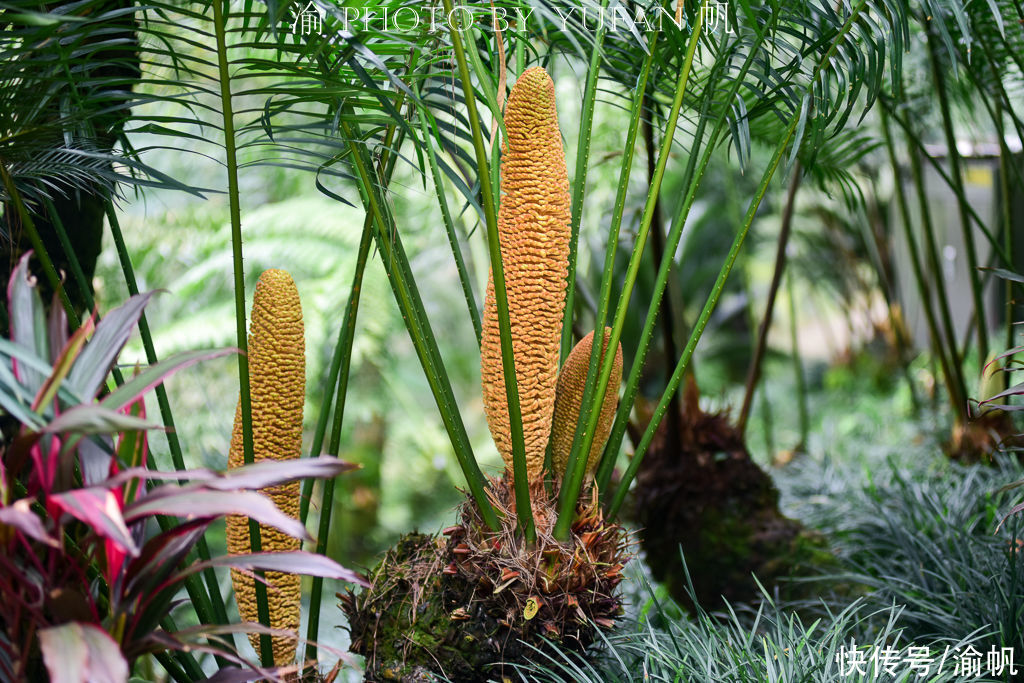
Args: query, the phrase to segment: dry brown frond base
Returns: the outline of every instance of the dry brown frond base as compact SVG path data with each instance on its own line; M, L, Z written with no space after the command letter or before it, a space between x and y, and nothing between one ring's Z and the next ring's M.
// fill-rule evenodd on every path
M972 418L964 424L954 424L950 441L944 445L949 457L967 463L985 462L990 463L994 461L1000 449L1018 448L1024 444L1024 436L1017 433L1009 413L994 410Z
M532 491L538 535L537 545L527 546L515 526L514 497L505 480L492 480L489 495L503 522L498 532L487 529L471 499L460 507L460 523L435 536L412 533L402 538L372 573L370 589L342 597L342 606L349 619L353 652L366 656L366 680L426 681L430 671L458 681L486 681L512 674L507 665L533 659L549 640L576 651L583 651L596 637L598 628L609 629L622 609L616 592L628 554L629 539L622 527L604 522L595 498L579 505L570 540L562 544L549 533L556 516L555 505L540 490Z

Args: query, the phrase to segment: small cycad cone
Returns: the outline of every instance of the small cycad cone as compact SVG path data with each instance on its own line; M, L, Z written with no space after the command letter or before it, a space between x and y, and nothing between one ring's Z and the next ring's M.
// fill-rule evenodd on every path
M560 478L565 475L576 429L580 416L582 401L593 342L593 331L576 344L570 353L558 376L551 441L552 461L555 475ZM594 439L587 460L586 474L588 478L592 476L603 451L612 427L618 402L618 391L622 378L623 357L620 343L617 347L607 390L602 403ZM611 332L611 328L605 328L601 362L604 358Z
M300 457L305 386L304 334L301 307L297 290L291 276L283 270L270 269L261 274L255 291L248 342L254 461L295 459ZM268 604L271 628L298 631L300 620L300 575L266 571ZM232 579L241 618L247 622L258 622L254 579L232 569ZM299 511L300 488L297 481L264 490L282 512L297 519ZM231 515L227 520L227 545L230 553L246 553L250 551L249 518ZM302 542L274 528L260 525L262 552L299 550ZM244 462L241 408L239 403L236 412L229 454L229 468L242 466ZM295 656L298 641L288 636L273 636L272 641L275 665L291 664ZM249 638L256 651L260 651L259 636L250 633Z
M535 482L540 479L551 426L566 292L570 236L570 200L568 179L557 118L553 83L544 69L536 66L522 73L511 92L504 119L507 136L501 166L501 200L497 226L507 293L513 352L522 418L528 479ZM504 378L496 302L492 276L486 292L481 343L481 368L483 401L490 431L509 472L513 470L510 420Z

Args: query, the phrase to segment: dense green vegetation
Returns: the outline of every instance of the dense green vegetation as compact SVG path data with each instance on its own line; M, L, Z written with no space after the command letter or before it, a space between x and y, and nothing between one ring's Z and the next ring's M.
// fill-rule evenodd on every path
M903 660L876 677L847 665L891 648L947 665L927 680L1020 680L1002 656L1013 651L1024 668L1024 564L1021 560L1018 353L1021 290L1024 7L1018 2L598 2L424 3L445 21L403 26L421 7L395 1L296 4L101 0L49 3L8 0L0 9L0 262L9 285L0 329L0 596L13 607L0 617L0 680L338 680L342 679L782 681L917 680ZM268 268L290 272L302 302L306 353L302 459L256 463L282 429L253 407L247 353L255 282ZM529 428L545 422L541 381L514 371L527 361L554 375L579 340L601 329L623 356L623 380L613 379L614 354L590 353L576 430L564 464L538 466ZM268 597L276 570L304 574L294 661L273 661ZM541 154L516 156L509 140L540 135L503 114L521 75L536 66L525 117L557 109ZM525 259L506 245L549 219L558 205L570 252L564 263L542 237ZM563 323L541 331L557 349L538 361L523 341L540 290ZM241 624L228 568L272 578L254 588L259 624ZM226 555L224 516L249 517L251 555ZM257 492L302 481L297 519L284 515ZM303 551L260 553L269 525L304 539ZM244 465L225 473L236 405ZM619 397L606 445L597 428L605 394ZM566 271L564 291L529 279ZM959 656L980 652L976 677Z

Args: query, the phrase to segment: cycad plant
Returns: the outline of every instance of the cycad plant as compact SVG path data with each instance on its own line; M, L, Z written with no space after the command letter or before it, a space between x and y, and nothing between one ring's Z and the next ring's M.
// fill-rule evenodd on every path
M983 11L969 11L955 3L948 6L914 8L910 14L916 48L912 54L916 80L894 73L880 99L879 135L897 187L890 202L895 205L913 284L932 355L951 415L952 429L946 444L948 454L968 460L989 459L1003 440L1013 435L1014 426L1005 413L978 411L973 405L999 391L977 371L993 358L1017 346L1014 322L1019 319L1020 283L1011 279L998 282L993 276L1019 270L1020 246L1015 237L1013 202L1022 181L1020 162L1006 140L1024 133L1020 115L1020 35L1009 27L1019 24L1022 8L1018 2L993 2ZM998 167L990 175L995 210L987 217L970 195L970 171L962 143L993 140L998 150ZM951 257L962 264L970 302L957 311L950 275ZM952 199L953 209L949 217L935 208L936 188L928 186L929 175L939 180L938 191ZM998 332L992 320L999 316L1004 328ZM943 220L952 227L944 236Z
M502 478L489 481L486 509L468 500L460 512L460 524L446 529L443 545L422 534L406 537L375 571L370 589L345 601L355 652L366 655L368 676L375 679L392 670L405 678L420 669L439 671L462 680L487 680L490 666L529 656L529 643L539 644L544 637L581 651L595 639L595 628L611 626L620 609L616 591L627 556L626 536L619 526L605 522L595 494L574 502L569 540L558 538L557 486L567 478L593 336L581 340L558 373L570 236L569 190L555 106L554 86L544 68L527 69L512 88L504 119L507 134L501 169L501 201L497 230L500 257L494 261L484 307L481 364L484 403L491 432L506 466ZM616 402L615 391L609 391L601 411L600 437L589 452L599 457L608 436ZM585 474L592 481L598 457L585 457ZM616 353L617 385L621 380L621 349ZM438 642L430 651L416 645L427 640ZM551 466L544 467L549 448Z

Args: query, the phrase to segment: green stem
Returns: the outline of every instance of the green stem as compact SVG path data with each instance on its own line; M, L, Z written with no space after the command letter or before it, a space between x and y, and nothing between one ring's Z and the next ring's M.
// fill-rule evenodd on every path
M919 155L911 144L909 151L911 172L917 198L923 233L926 245L925 253L928 265L932 275L935 294L938 300L939 317L942 326L952 379L950 398L955 412L961 421L966 421L966 387L963 376L962 359L959 352L946 289L944 272L940 262L938 249Z
M601 411L594 408L603 404L626 315L626 311L640 267L643 253L671 149L698 42L702 29L702 13L698 13L675 87L674 98L667 118L667 122L652 183L648 192L633 249L622 286L607 348L609 352L603 356L597 381L589 395L585 386L581 407L581 412L567 466L567 475L563 480L560 492L558 518L554 528L555 538L566 539L574 517L576 504L582 485L589 453ZM591 364L595 365L605 345L595 342L591 355ZM595 330L594 340L603 339L603 327Z
M727 124L727 116L720 116L699 160L692 153L684 177L684 186L689 189L672 224L665 250L668 259L663 259L660 265L644 325L623 394L605 451L597 473L597 484L603 496L607 491L617 455L627 427L631 410L638 394L644 361L653 335L660 307L660 300L666 290L672 263L671 258L676 252L688 214L695 200L697 191L717 142ZM731 103L737 95L746 75L769 31L764 31L756 41L742 67L734 79L724 102ZM698 141L702 139L708 116L702 114L693 140Z
M317 425L311 457L318 455L322 445L331 402L336 402L332 434L328 449L331 454L338 455L340 448L340 437L349 376L356 318L360 297L362 281L373 236L373 222L369 212L365 217L347 309L348 313L340 330L329 373L327 397ZM323 585L323 577L312 577L307 628L305 661L316 663L318 659L317 645ZM324 481L316 549L317 554L325 554L329 537L334 494L337 480ZM382 146L379 172L386 186L390 183L397 159L392 153L392 145L400 147L403 136L394 123L387 127ZM312 479L304 482L304 495L300 503L300 519L305 527L312 490ZM408 65L409 72L415 67L417 56L413 52ZM403 94L398 102L405 101Z
M222 3L226 5L228 0L212 0L219 77L221 112L222 112L231 232L236 330L236 345L242 352L238 358L240 415L242 420L243 456L245 465L254 462L252 413L250 383L247 353L247 319L245 305L245 288L238 174L229 63L227 52L225 15ZM258 571L254 583L258 619L263 626L270 626L270 619L266 584L261 580L264 572ZM259 637L260 658L263 665L269 667L274 665L271 636L262 632ZM259 522L249 518L250 552L257 553L262 550Z
M83 272L77 254L73 248L68 237L62 221L56 208L49 196L43 194L42 201L61 246L68 259L71 275L76 285L82 292L83 300L87 302L88 309L87 314L93 307L93 303L88 286L88 281ZM74 327L79 326L75 323Z
M513 475L517 518L528 543L535 543L536 534L530 502L522 417L511 335L509 309L489 164L475 102L475 94L458 27L451 26L450 35L467 108L467 116L471 128L487 232L494 295L498 320L503 373L510 423L513 465ZM452 0L443 0L446 14L452 11Z
M881 127L890 165L894 174L895 184L894 194L896 198L904 233L908 248L908 253L930 336L934 353L937 359L951 398L956 393L954 377L950 365L951 361L946 355L933 306L933 304L919 255L920 251L912 226L908 204L903 190L902 179L885 108L881 108Z
M185 585L200 622L208 624L215 623L229 624L225 606L215 571L210 567L202 572L206 587L194 573L186 578ZM173 465L177 471L184 471L186 467L168 396L164 384L160 383L154 389ZM108 223L128 292L132 296L139 294L138 284L120 225L112 205L108 203L106 209ZM147 318L144 312L139 318L138 326L147 360L150 365L157 364L158 358ZM196 551L200 561L210 560L211 554L204 534L196 544ZM163 516L158 516L158 522L163 532L173 528L177 522ZM234 648L234 637L230 633L225 635L230 645ZM218 657L219 666L227 666L230 662ZM147 464L151 467L156 468L155 460L151 458Z
M638 88L633 100L630 122L627 133L612 214L606 248L605 260L598 309L595 319L595 329L602 330L602 335L610 303L613 280L612 276L626 200L636 140L643 111L642 107L648 79L654 57L654 49L649 52L638 80ZM592 350L585 389L595 383L598 361ZM599 490L603 490L601 471L602 461L595 480Z
M767 348L768 332L772 322L775 303L787 262L787 251L795 205L795 200L802 176L801 164L797 161L793 168L782 217L778 241L773 275L768 294L764 315L759 328L758 338L748 372L743 400L736 427L742 437L745 432L755 391L761 375L762 364Z
M158 651L153 654L154 657L172 679L177 683L191 683L196 680L200 680L206 676L200 668L198 674L189 674L183 669L167 651Z
M177 678L174 680L183 680L188 683L206 678L205 673L191 652L184 650L172 650L162 653L166 655L169 654L168 660L173 667L178 667L178 672L186 677L182 679ZM172 617L168 615L159 621L161 628L168 633L176 633L178 629ZM169 668L168 673L174 676Z
M400 237L385 203L377 194L379 186L373 174L366 150L348 122L343 116L340 120L341 131L348 142L351 162L357 178L361 198L374 221L376 242L394 294L453 446L455 454L483 520L494 531L500 527L497 515L486 494L486 481L475 459L433 334L423 312L423 305L417 290Z
M672 307L673 289L667 289L667 295L660 297L658 315L661 320L663 352L666 358L677 358L678 351L675 335L676 318ZM658 107L657 102L648 91L645 98L649 105L650 116L642 122L642 131L647 164L648 186L652 183L656 165L655 145L653 124L658 118ZM653 262L660 265L663 261L666 253L664 224L662 218L660 197L654 207L652 220L651 241ZM680 430L681 410L678 392L672 397L668 414L669 423L668 448L677 448ZM703 102L700 120L698 124L699 132L694 136L689 155L690 159L696 158L699 150L699 136L704 135L701 125L705 120L708 102L706 97ZM666 363L664 370L666 385L670 377L672 368ZM687 163L688 169L693 164Z
M571 231L565 312L563 320L561 348L561 362L564 362L571 349L572 343L572 322L574 314L575 289L578 249L578 238L588 170L597 84L600 73L600 63L605 32L604 22L601 22L596 33L588 71L581 109L571 203ZM608 0L602 0L602 11L608 6Z
M945 76L938 62L936 41L931 22L926 22L928 28L926 32L928 45L929 59L937 97L942 117L943 128L950 165L950 174L958 199L957 204L966 252L968 273L977 322L976 329L979 357L984 362L988 352L988 323L978 265L978 261L971 222L962 200L966 198L964 191L960 157L951 116Z
M770 182L796 130L800 117L795 115L781 142L775 151L745 216L744 222L734 241L701 313L673 373L669 386L659 402L613 497L608 509L608 518L614 518L623 503L630 485L636 474L670 402L671 395L675 392L688 366L689 362L723 290L726 282Z
M1016 165L1010 152L1005 142L1004 132L1002 124L1001 107L997 105L997 134L1000 140L1000 157L999 161L1001 213L1004 241L1004 250L1009 254L1013 254L1013 232L1012 203L1010 196L1009 168ZM1005 311L1005 348L1010 350L1014 345L1014 326L1015 322L1013 294L1014 282L1008 279L1004 283ZM983 363L988 359L980 359Z
M951 177L934 156L929 153L919 135L914 132L908 122L893 109L892 104L884 98L879 98L881 107L903 131L909 143L912 144L942 179L947 187L956 194L957 190ZM1003 246L988 229L985 224L964 195L957 195L957 201L963 206L978 228L982 232L993 249L999 256L1002 262L1008 266L1013 263L1011 257L1003 251Z
M460 282L479 346L482 336L482 324L480 314L472 288L472 281L463 256L454 222L448 203L444 186L444 180L440 172L437 162L436 153L433 145L429 143L430 137L428 133L425 111L421 110L420 115L420 124L426 148L428 164L430 169L450 248L454 258Z
M800 351L795 300L794 274L791 268L787 275L787 290L791 350L795 381L797 392L797 399L799 426L799 440L794 452L805 452L810 430L806 380Z
M329 447L329 452L337 454L339 449L351 362L351 353L360 298L362 279L372 242L372 228L368 224L363 231L357 256L357 264L350 292L346 315L340 334L341 346L344 350L335 394L337 398ZM305 657L306 661L316 662L318 658L316 642L319 636L319 624L323 578L315 575L312 580ZM330 530L331 515L336 479L324 482L323 494L315 552L321 556L326 553Z
M342 327L335 345L323 392L324 402L318 418L309 457L318 457L321 453L332 404L337 397L336 392L339 381L343 356L351 353L351 347L346 348L344 327ZM400 146L404 136L400 133L396 133L397 126L393 123L388 125L382 142L380 162L385 183L390 183L397 157L391 153L392 145ZM303 482L299 518L302 524L306 526L314 481L308 478ZM368 213L364 218L361 236L365 236L368 230L372 232L372 218ZM362 274L365 264L357 259L355 279L361 282ZM407 71L411 71L418 59L415 51L410 57ZM402 105L405 97L403 93L398 100L398 109ZM399 142L395 143L396 135Z

